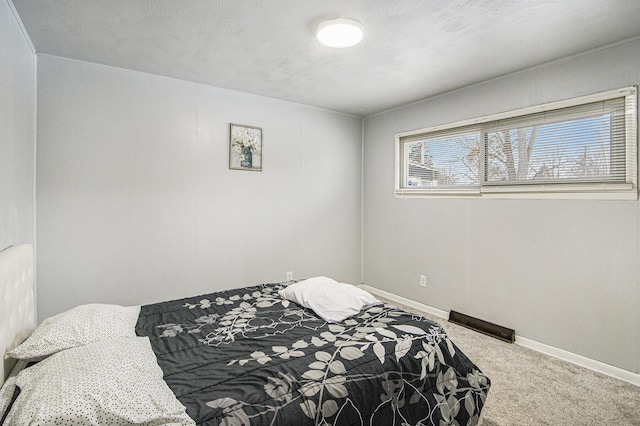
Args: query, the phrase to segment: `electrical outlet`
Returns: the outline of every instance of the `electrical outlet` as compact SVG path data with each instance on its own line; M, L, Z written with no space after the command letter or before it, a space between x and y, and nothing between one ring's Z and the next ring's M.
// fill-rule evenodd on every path
M293 273L292 271L288 271L287 273L286 271L286 278L287 282L289 282L293 281Z
M420 286L422 287L426 287L427 282L426 280L426 276L424 275L420 275Z

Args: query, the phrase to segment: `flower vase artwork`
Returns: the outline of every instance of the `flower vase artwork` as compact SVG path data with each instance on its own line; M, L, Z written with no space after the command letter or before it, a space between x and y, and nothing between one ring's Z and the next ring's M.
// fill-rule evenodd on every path
M262 129L257 127L233 124L230 124L230 168L242 170L256 170L260 171L262 168Z

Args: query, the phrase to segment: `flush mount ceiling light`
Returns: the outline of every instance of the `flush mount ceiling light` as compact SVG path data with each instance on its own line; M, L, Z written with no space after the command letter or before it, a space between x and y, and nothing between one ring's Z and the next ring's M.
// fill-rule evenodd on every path
M344 48L353 46L359 43L363 37L363 26L358 22L354 20L345 18L339 18L335 19L331 19L323 22L317 27L316 36L319 42L326 46L336 48Z

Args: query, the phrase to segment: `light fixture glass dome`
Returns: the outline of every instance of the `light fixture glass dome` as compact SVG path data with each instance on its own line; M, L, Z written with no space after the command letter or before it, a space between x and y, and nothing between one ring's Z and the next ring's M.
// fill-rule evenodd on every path
M322 22L318 27L316 32L316 36L319 42L329 47L338 48L344 48L353 46L359 43L363 37L363 26L358 22L354 20L345 18L338 18Z

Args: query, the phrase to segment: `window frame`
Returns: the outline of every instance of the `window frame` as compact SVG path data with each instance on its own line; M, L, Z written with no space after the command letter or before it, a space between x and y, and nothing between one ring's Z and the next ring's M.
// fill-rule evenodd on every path
M395 198L436 197L515 198L540 199L591 199L638 200L638 117L637 86L631 86L623 88L519 109L396 134L395 139ZM402 153L402 143L410 143L406 139L425 137L440 132L473 127L480 128L481 136L484 140L484 127L487 123L570 107L574 107L585 104L610 100L625 97L625 149L626 177L625 182L554 182L536 183L532 181L524 181L517 183L502 184L486 181L484 174L485 151L483 142L481 146L480 176L478 185L463 185L440 188L434 187L423 187L409 188L403 187L403 171L406 167Z

